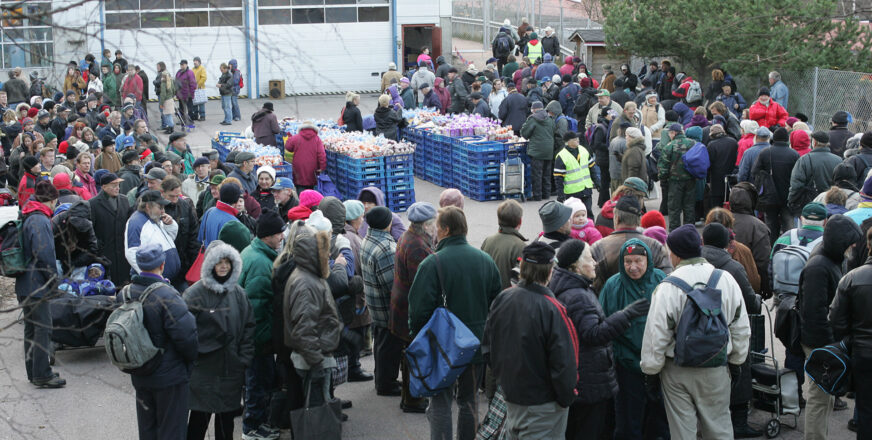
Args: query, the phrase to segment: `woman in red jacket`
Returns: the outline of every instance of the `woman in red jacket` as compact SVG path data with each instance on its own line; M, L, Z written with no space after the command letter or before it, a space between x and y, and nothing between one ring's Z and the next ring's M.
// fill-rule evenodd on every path
M326 169L326 153L322 142L318 136L318 130L311 122L307 121L301 127L299 132L295 135L289 138L285 146L287 151L294 153L293 166L293 179L298 193L305 189L314 189L316 182L316 178L317 172L322 171Z
M749 110L749 118L759 123L759 127L766 127L771 129L774 125L785 127L788 114L786 110L779 104L771 99L769 89L762 86L758 94L758 99L751 106Z

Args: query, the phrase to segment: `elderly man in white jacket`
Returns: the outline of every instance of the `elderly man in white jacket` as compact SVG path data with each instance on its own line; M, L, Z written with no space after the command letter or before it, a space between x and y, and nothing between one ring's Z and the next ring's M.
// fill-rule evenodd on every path
M730 369L736 369L743 364L748 354L750 331L749 319L739 286L728 273L723 272L715 287L721 291L722 312L729 328L730 336L727 347L727 360L731 367L693 368L677 366L674 361L676 330L688 296L683 291L671 283L661 282L652 295L651 305L643 337L640 367L645 375L659 375L672 440L696 440L698 425L703 439L733 439L733 432L729 408L730 394ZM685 225L671 232L666 240L675 269L671 276L681 279L690 286L707 283L715 267L701 257L701 239L693 225Z

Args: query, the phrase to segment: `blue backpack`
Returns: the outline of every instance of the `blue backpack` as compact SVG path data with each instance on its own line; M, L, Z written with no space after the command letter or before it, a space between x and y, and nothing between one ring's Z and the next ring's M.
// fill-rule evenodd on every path
M568 130L573 132L577 132L578 127L578 123L577 119L563 115L559 115L557 119L558 121L562 119L566 119L568 122Z
M662 281L672 284L682 290L687 296L675 333L674 361L677 366L696 368L710 368L723 366L727 364L727 349L730 339L730 332L722 310L722 293L716 286L723 271L715 268L705 286L693 288L681 279L671 276L667 277Z
M451 388L479 350L480 341L459 318L446 308L446 296L438 257L434 254L442 297L442 306L436 309L426 325L422 327L406 350L405 355L409 365L410 375L409 387L411 395L415 397L429 397Z
M315 189L321 194L325 197L332 196L342 200L342 196L335 185L327 174L323 172L317 176L317 184Z
M706 146L698 141L681 157L686 171L692 176L697 179L705 179L710 166L710 158Z

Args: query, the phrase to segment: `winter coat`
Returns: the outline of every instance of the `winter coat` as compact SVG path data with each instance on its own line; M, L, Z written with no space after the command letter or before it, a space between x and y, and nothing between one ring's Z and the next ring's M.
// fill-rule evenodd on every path
M312 186L316 184L316 171L324 171L326 168L326 152L317 132L314 128L307 127L288 139L285 148L288 151L294 153L293 168L294 184L302 186Z
M835 341L833 330L828 321L830 306L836 294L837 288L843 275L842 268L845 251L863 238L860 227L851 219L842 215L834 215L828 219L824 232L822 244L815 248L800 275L797 302L802 320L801 339L802 345L813 348L824 346Z
M116 173L122 168L121 158L115 150L110 148L102 151L95 160L95 169L105 169L112 173Z
M780 80L779 80L770 87L771 100L781 105L785 110L788 105L789 97L789 92L787 86Z
M627 143L627 147L623 154L621 162L620 175L623 181L630 177L637 177L648 183L647 162L644 151L645 147L643 138L633 138Z
M186 101L193 98L195 90L197 89L197 81L193 71L187 67L185 70L179 70L175 75L175 81L177 90L176 93L176 97L180 100Z
M380 107L375 110L373 115L376 125L374 132L376 136L380 134L384 136L385 138L393 140L398 140L398 129L405 126L405 121L402 116L402 110L394 110L389 107Z
M754 177L751 172L753 167L760 152L770 146L769 142L765 142L760 143L756 143L742 152L740 147L740 153L741 157L738 167L738 182L752 182Z
M242 189L244 193L251 194L257 190L257 176L254 175L254 170L247 173L243 173L239 168L235 168L227 177L233 177L239 180L241 184ZM246 209L248 209L248 205L246 205Z
M276 134L281 133L275 114L267 109L260 109L251 116L252 123L251 127L257 144L272 146L277 146L276 141Z
M388 232L369 228L360 249L361 268L367 305L369 309L374 326L383 329L387 329L389 320L391 291L394 273L394 257L396 253L396 243Z
M403 108L407 109L411 109L416 108L416 98L415 91L411 87L407 87L401 90L400 97L402 98Z
M332 295L326 280L331 272L328 262L330 247L330 232L316 232L310 227L300 226L295 235L291 237L296 267L287 282L284 292L284 344L293 350L292 359L296 368L310 369L318 365L336 349L339 343L342 326ZM337 264L332 268L336 271L345 270L342 265Z
M626 137L615 137L609 142L608 152L609 164L608 169L612 182L616 183L624 181L621 177L621 171L622 157L627 148Z
M435 309L442 304L443 291L447 296L446 301L447 309L453 313L481 340L491 303L501 290L500 274L493 260L485 253L469 245L465 236L449 236L440 240L436 247L436 254L429 256L418 266L418 270L409 292L409 330L412 337L427 323ZM481 351L477 351L472 363L482 363ZM442 274L441 283L437 270Z
M120 88L120 100L123 101L123 98L130 94L135 95L137 103L142 100L143 87L142 79L136 74L124 76Z
M76 97L80 96L82 90L86 88L87 85L80 72L76 71L71 75L66 75L64 79L63 90L65 96L68 91L73 91ZM27 101L27 95L30 93L22 93L22 96L26 99L18 99L14 100L11 98L18 98L18 96L6 88L7 92L8 102L11 103ZM8 81L4 84L17 85L17 81L21 81L22 85L25 84L18 78Z
M342 117L343 122L346 126L346 132L356 131L360 132L364 131L361 113L358 107L351 102L347 102Z
M124 180L124 181L120 183L120 190L121 194L125 194L132 189L140 186L142 179L141 174L141 165L126 165L119 169L118 176Z
M599 115L602 113L603 109L609 109L614 111L619 116L622 112L622 108L615 101L611 101L608 105L604 107L597 103L592 106L588 111L584 121L586 129L595 124L597 124ZM579 131L581 131L580 124L579 126Z
M400 239L400 238L406 230L406 227L401 219L395 212L392 217L392 223L390 232L395 241ZM359 192L357 199L360 200L360 196L365 192L369 192L373 194L377 202L377 206L386 206L384 193L377 187L366 187ZM358 232L361 237L365 237L368 230L368 225L365 220L364 220Z
M594 221L591 219L587 219L585 223L579 226L572 224L571 227L570 237L576 239L581 240L591 245L602 239L604 237L597 228Z
M862 188L869 172L869 168L872 167L872 148L861 147L857 151L857 153L845 159L844 163L854 168L857 178L855 184L858 188ZM867 163L870 165L867 167Z
M101 191L98 195L88 201L91 212L93 227L97 240L97 254L106 258L110 262L109 270L112 282L117 286L122 286L129 277L130 267L125 256L125 243L121 238L124 234L130 210L127 199L122 195L117 196L113 201L105 192Z
M277 251L271 248L257 237L241 252L242 270L238 282L247 294L254 316L256 324L253 340L257 353L264 353L269 352L272 329L272 317L273 297L274 293L271 286L271 279L273 262L277 256Z
M730 208L734 217L733 231L735 235L735 240L747 246L752 252L761 280L761 285L768 285L768 277L769 253L771 249L769 232L768 227L754 214L754 203L752 193L747 189L753 185L742 184L732 187L729 198Z
M556 60L560 53L560 43L555 33L550 36L543 35L540 40L541 40L542 48L544 52L552 55Z
M228 69L228 71L223 73L219 78L218 83L218 88L220 96L226 96L232 94L232 86L231 82L232 76Z
M596 278L593 283L595 291L601 289L609 278L623 270L623 265L619 259L619 255L625 243L631 239L639 239L649 248L652 255L651 260L656 268L668 274L672 271L672 265L666 247L653 239L643 235L640 229L616 229L611 234L596 242L591 248L592 256L596 262Z
M833 184L833 172L842 160L837 156L832 154L829 147L823 146L814 149L804 156L800 157L795 164L791 173L788 200L788 205L801 208L819 194L827 191Z
M209 413L222 413L239 409L241 400L246 368L250 364L254 354L254 336L255 320L245 290L237 284L242 268L242 261L238 252L229 245L216 240L206 251L200 273L201 279L186 290L182 296L196 322L198 339L198 351L190 379L188 409ZM231 262L232 268L228 278L222 283L215 278L214 268L219 261L225 258Z
M777 125L782 127L786 126L786 122L788 115L787 111L783 107L773 100L771 100L768 106L762 104L758 101L756 101L750 106L749 113L749 119L757 121L760 127L771 127Z
M434 82L434 93L437 94L440 102L439 111L443 114L447 113L451 105L451 97L449 89L445 87L436 87L436 86L444 83L445 81L442 77L437 77Z
M382 77L381 84L381 90L382 92L387 89L391 86L393 80L396 80L397 84L401 80L402 74L395 70L391 70L385 73Z
M795 164L799 158L799 154L794 150L790 148L789 144L780 142L774 142L771 147L766 148L761 151L758 156L751 171L751 177L755 176L758 171L771 172L777 192L780 206L786 206L790 187L790 179L791 173Z
M670 283L660 283L651 296L651 305L648 315L643 340L640 365L642 372L648 375L657 374L663 369L667 358L674 358L675 334L675 323L678 322L687 299L685 292ZM723 274L715 287L721 291L721 309L729 329L729 340L726 347L727 361L734 365L741 365L747 360L751 330L748 316L739 287L730 275ZM681 262L671 276L681 279L692 286L698 283L706 283L715 268L702 258L692 258Z
M726 107L730 112L738 118L741 118L743 110L746 108L747 104L744 98L737 92L733 91L730 95L719 94L716 99L717 101L721 101ZM738 104L738 108L733 107Z
M498 117L502 122L503 127L511 126L516 133L520 133L521 128L524 124L529 114L529 107L524 96L516 92L511 92L500 104Z
M738 261L734 260L727 250L709 245L702 246L702 257L716 268L723 270L730 274L739 286L744 302L746 310L750 314L759 314L760 310L758 301L745 269Z
M574 403L593 404L611 399L618 391L612 348L612 342L630 327L630 322L622 311L606 317L596 295L591 288L591 282L583 276L559 267L553 269L549 287L557 299L566 309L566 313L573 323L577 334L579 348L577 361L578 381L576 387L577 395Z
M725 134L718 133L714 135L706 146L709 156L711 165L707 176L711 186L711 194L716 195L720 195L725 194L725 176L732 174L735 167L735 158L737 154L738 145L736 140Z
M482 341L482 351L488 354L492 371L508 402L519 405L530 406L553 402L565 408L574 402L578 394L575 389L579 379L577 362L579 351L576 331L564 307L555 300L551 291L543 285L522 282L519 286L506 290L494 300Z
M26 269L15 279L15 290L19 303L27 298L32 299L41 299L52 292L58 278L56 262L56 254L52 230L51 217L52 213L48 206L34 200L30 200L22 207L22 214L23 220L20 232L22 247L22 254L26 260Z
M683 126L687 126L691 121L694 115L692 110L685 103L681 102L677 102L672 108L679 116L679 123Z
M639 111L641 115L641 123L652 132L652 137L659 138L666 123L665 116L665 111L662 105L659 104L651 105L646 102L640 106Z
M423 95L420 91L422 85L427 84L433 87L436 77L434 73L427 68L419 68L412 76L410 83L411 88L416 93L418 101L422 101Z
M536 71L535 78L537 80L550 80L555 75L559 75L559 67L552 62L544 62L540 65L539 65Z
M392 334L407 342L412 342L408 327L409 317L409 309L408 294L420 264L425 258L434 253L433 238L417 229L408 229L396 244L396 253L394 265L395 270L390 297L390 309L388 327Z
M490 236L485 239L481 246L481 250L488 254L493 260L499 270L501 281L501 287L503 290L511 287L511 283L513 268L517 266L522 251L526 244L527 239L515 228L501 226L496 234Z
M217 239L221 229L227 222L236 220L237 210L231 206L225 203L218 201L215 206L207 209L200 220L200 224L197 239L202 245L207 247L212 241Z
M657 163L660 181L679 182L683 182L694 179L685 168L683 163L682 156L696 144L695 140L688 138L682 133L678 133L668 144L661 148L661 155Z
M848 130L846 126L839 125L831 128L828 133L829 137L829 145L832 153L840 157L843 157L845 152L847 140L855 135L855 134Z
M4 82L0 88L7 93L7 103L12 104L23 102L29 102L29 91L25 82L18 78L13 78ZM84 88L85 84L83 79L78 75L78 80L81 84L81 88ZM77 97L81 91L78 90L74 90ZM73 88L68 89L73 91Z
M155 283L161 283L160 287L151 292L143 302L143 324L153 344L162 351L138 369L127 371L131 376L132 383L135 388L159 389L189 382L193 365L198 355L198 334L196 322L179 293L162 277L150 273L146 273L132 277L130 288L130 297L137 301L147 288Z
M17 191L18 201L18 206L24 206L34 193L35 191L35 187L39 180L37 176L32 175L29 170L24 171L19 183Z
M182 187L181 185L182 192L191 202L194 206L198 205L200 194L210 187L208 177L202 181L197 178L196 174L191 174L188 178L182 181Z
M128 220L125 232L125 255L130 266L139 274L140 270L136 262L136 253L139 247L149 244L158 244L165 254L165 267L163 274L168 280L173 280L181 272L181 264L178 251L174 242L178 232L178 223L174 221L167 226L161 221L152 221L144 212L136 210Z
M869 285L872 284L872 259L867 258L864 264L846 274L839 283L835 298L830 306L829 321L833 330L834 340L838 341L850 336L852 341L850 348L852 357L868 359L872 356L872 324L869 319L872 315L872 305L867 294Z
M55 241L55 252L65 274L74 268L86 266L98 260L100 254L93 224L91 220L92 216L89 206L85 201L77 201L69 209L58 214L51 219Z
M553 160L554 154L554 121L544 110L535 112L526 120L521 128L521 135L529 141L527 153L530 158L540 160Z
M196 259L201 245L197 238L199 227L199 221L192 200L185 198L179 198L178 202L169 204L165 206L165 212L172 217L179 226L178 232L174 242L179 255L182 270L180 271L179 275L184 276Z
M450 94L451 102L450 113L461 113L465 110L470 92L469 88L463 80L459 77L455 77L454 81L451 81L447 88L448 88Z

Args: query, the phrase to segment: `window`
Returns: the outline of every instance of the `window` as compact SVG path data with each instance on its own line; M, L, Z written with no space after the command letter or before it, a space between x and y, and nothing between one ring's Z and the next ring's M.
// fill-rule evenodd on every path
M259 24L291 24L291 15L289 9L275 9L273 10L259 10Z
M291 1L287 0L260 0L258 4L259 7L278 6L289 6Z
M326 8L326 23L352 23L357 21L357 8Z
M292 0L292 5L296 6L303 5L324 5L324 0Z
M186 27L232 26L242 26L242 6L243 0L106 0L106 8L105 21L107 29L124 29ZM286 5L290 5L290 0L270 0Z
M326 0L326 4L329 6L330 5L342 5L349 4L354 5L356 2L356 0Z
M385 22L389 21L389 7L358 7L358 22Z
M299 9L292 9L293 21L294 24L301 24L324 23L325 20L324 15L324 8L305 8Z
M53 54L52 9L50 0L32 0L25 2L16 1L14 2L6 1L0 15L0 66L5 69L17 67L50 67Z

